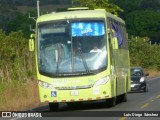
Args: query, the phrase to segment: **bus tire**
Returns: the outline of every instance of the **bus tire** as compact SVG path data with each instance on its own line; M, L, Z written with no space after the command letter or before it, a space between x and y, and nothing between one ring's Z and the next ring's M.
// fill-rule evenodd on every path
M57 111L59 108L59 104L57 103L49 103L50 112L51 111Z
M114 107L116 104L116 97L112 97L114 98L110 98L106 100L107 106L108 107Z
M121 101L123 102L127 102L127 93L123 94L121 96Z

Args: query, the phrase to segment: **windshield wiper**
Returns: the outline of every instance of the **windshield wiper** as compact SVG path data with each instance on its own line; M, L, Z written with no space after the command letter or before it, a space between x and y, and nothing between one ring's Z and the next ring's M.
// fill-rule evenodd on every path
M83 64L85 68L87 73L88 73L89 75L90 71L88 67L87 63L85 59L82 51L80 47L78 47L78 51L79 55L81 58L83 62Z

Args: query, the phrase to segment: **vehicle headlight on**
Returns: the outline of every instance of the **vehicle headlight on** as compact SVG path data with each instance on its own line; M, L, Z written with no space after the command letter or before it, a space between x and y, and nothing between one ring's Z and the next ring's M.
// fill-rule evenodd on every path
M140 80L140 82L144 82L145 78L143 77L141 77Z
M40 80L38 82L40 86L44 88L45 89L49 89L47 88L52 89L53 87L51 84L44 82Z
M102 78L95 82L96 83L92 86L95 87L101 85L102 85L106 84L109 80L109 76L105 76L107 77Z

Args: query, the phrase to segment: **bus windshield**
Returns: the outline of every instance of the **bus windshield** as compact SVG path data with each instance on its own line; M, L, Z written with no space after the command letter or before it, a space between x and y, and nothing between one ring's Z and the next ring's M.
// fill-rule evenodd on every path
M105 24L104 20L70 20L66 20L62 21L53 21L45 23L42 23L38 24L38 61L39 71L41 74L57 76L64 75L71 75L88 74L93 73L99 70L101 70L107 67L107 60L106 41L106 37Z

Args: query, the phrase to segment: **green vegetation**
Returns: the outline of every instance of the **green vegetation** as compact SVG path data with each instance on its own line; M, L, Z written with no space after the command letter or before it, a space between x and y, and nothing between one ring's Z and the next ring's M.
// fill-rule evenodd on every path
M20 6L24 5L29 6L35 6L36 5L36 1L38 0L1 0L0 3L1 4L9 4L13 6L17 6L16 5ZM42 5L53 4L71 4L72 0L39 0Z
M119 7L116 5L109 2L105 0L94 0L94 3L93 0L73 0L73 4L75 4L75 7L77 3L79 6L80 3L80 6L87 7L91 9L96 9L101 8L99 9L104 9L109 12L110 12L116 15L119 13L116 13L120 11L120 12L124 11ZM79 4L78 3L79 1Z
M130 41L129 42L129 46L131 62L131 66L142 66L143 68L152 69L159 71L160 71L160 54L159 56L160 50L160 45L158 44L150 44L152 43L148 40L150 39L146 37L131 37Z
M0 32L0 45L1 43L0 52L0 100L0 110L16 110L14 107L20 106L27 105L28 105L28 101L25 100L34 100L37 95L33 95L31 94L35 94L36 89L34 90L33 90L31 86L29 89L32 89L32 91L29 91L28 88L28 84L34 83L35 70L34 61L34 55L28 51L28 40L25 40L27 39L23 37L23 35L21 31L16 32L12 32L8 35L6 35L1 29ZM14 106L14 104L17 104L17 106ZM17 108L18 111L21 108ZM25 103L21 102L24 100ZM19 103L16 102L20 101L19 102ZM8 107L3 107L6 106Z
M29 53L28 48L28 40L26 40L23 36L22 32L18 31L19 32L12 32L7 36L1 29L0 33L0 37L1 41L0 42L1 45L0 50L0 78L1 82L14 80L21 81L25 81L29 79L27 78L32 76L31 75L35 74L34 69L34 61L32 53Z
M108 0L112 3L117 5L123 9L125 11L118 14L126 21L127 27L127 28L129 35L131 35L143 37L149 37L152 42L153 43L158 42L156 43L160 43L160 1L158 0Z
M31 15L35 15L37 14L33 11L27 11L29 12L25 14L18 12L17 11L13 19L12 20L7 22L6 28L5 32L8 34L13 31L16 31L21 30L23 33L25 38L28 38L30 36L31 32L29 29L31 24L33 28L34 26L35 28L35 21L34 21L27 16L29 16L28 13L30 12Z
M160 13L158 12L157 12L150 10L147 10L143 11L134 11L127 14L126 17L127 28L129 28L128 31L131 35L137 35L142 37L147 36L151 38L153 42L160 42Z

